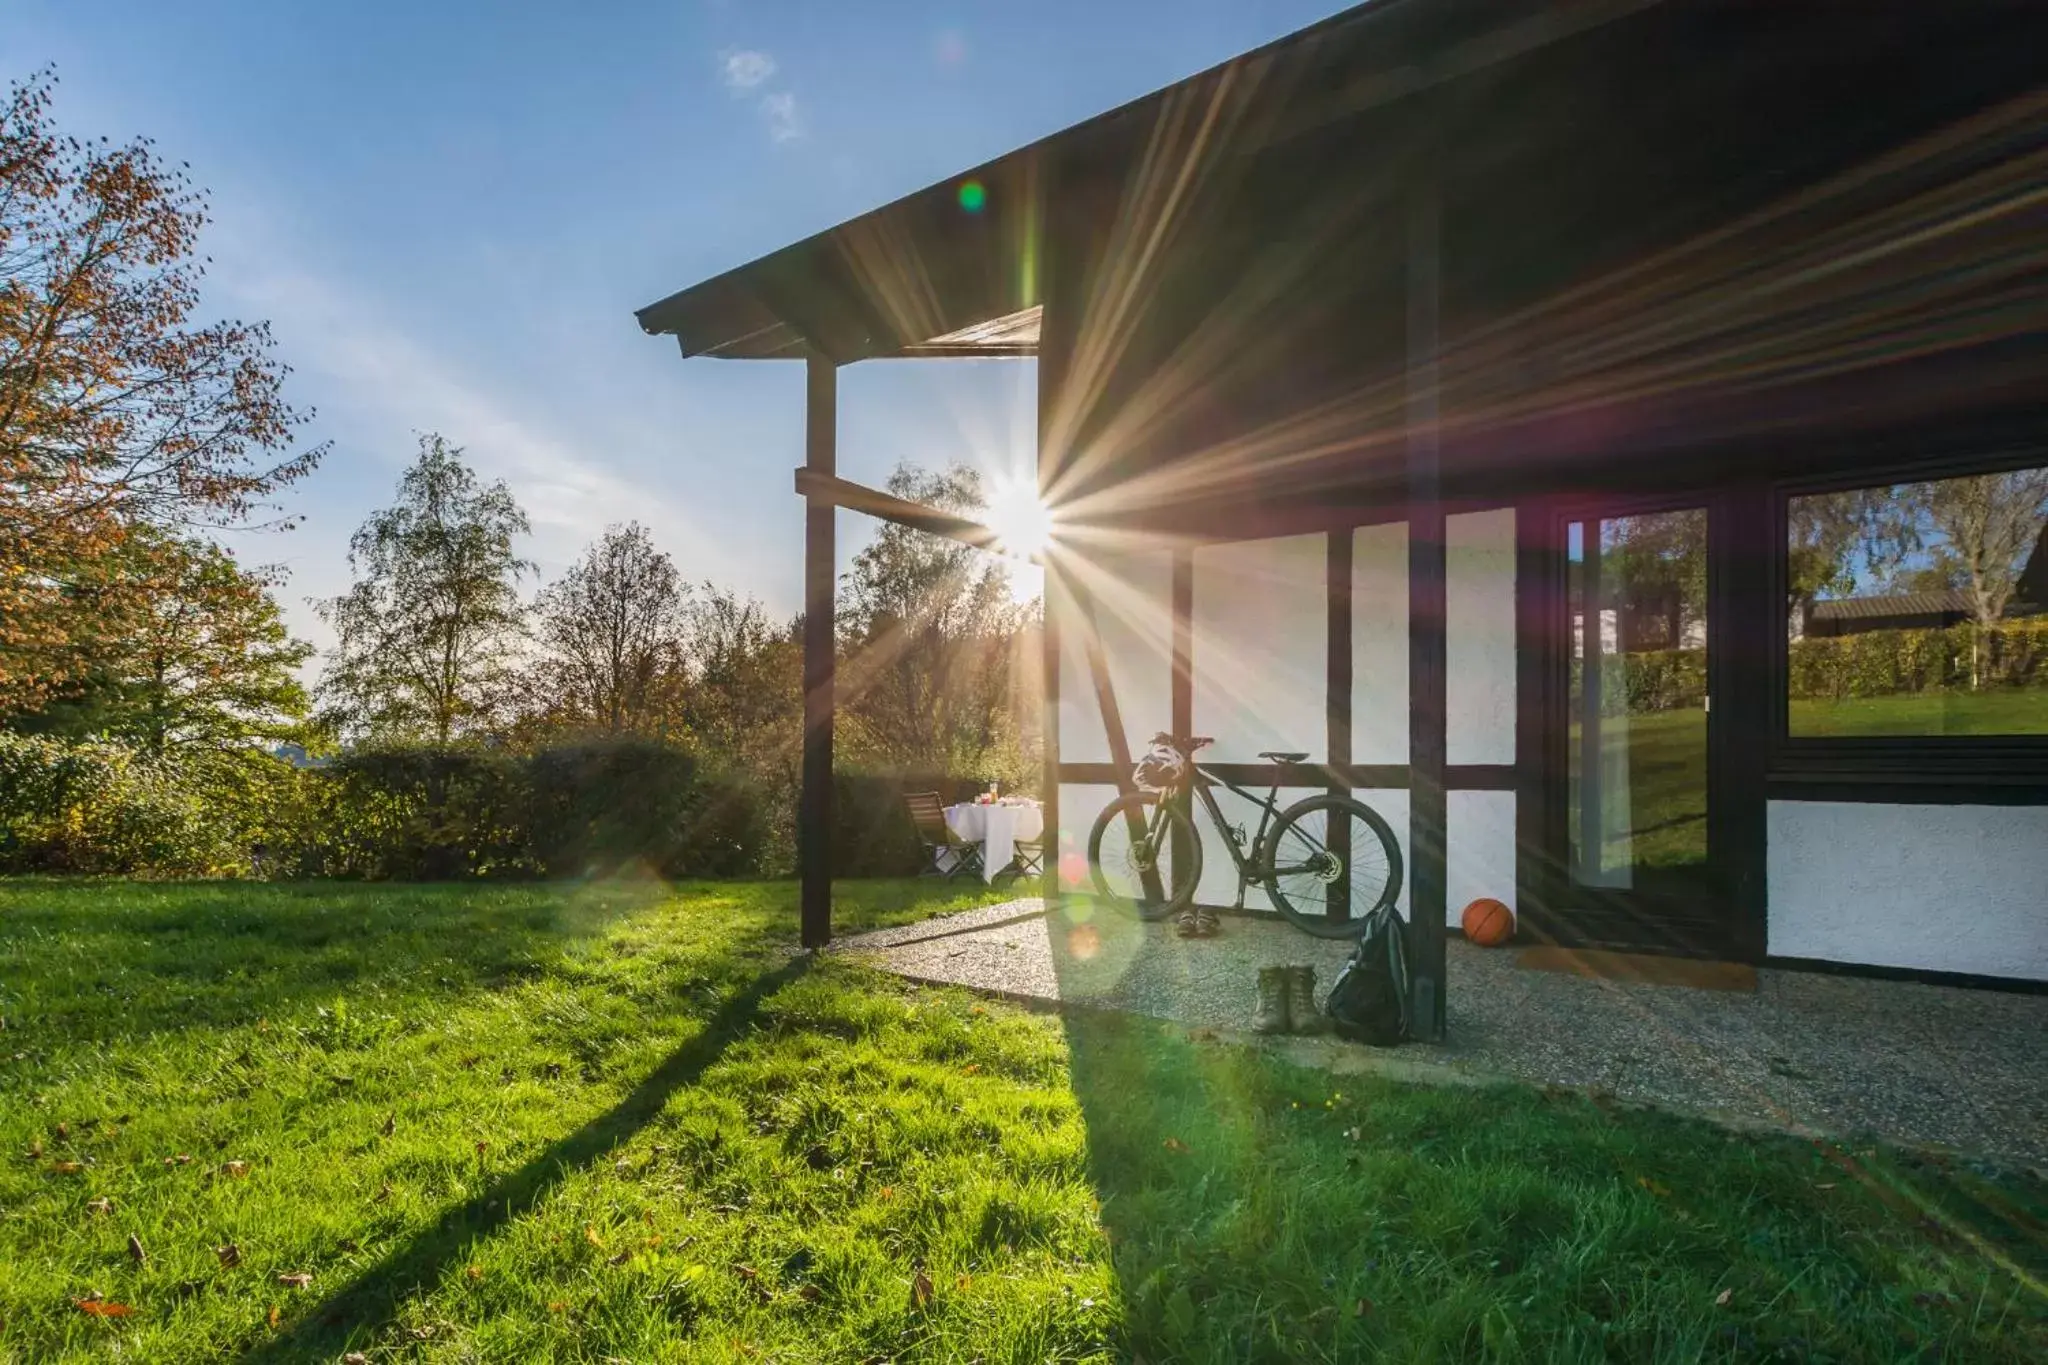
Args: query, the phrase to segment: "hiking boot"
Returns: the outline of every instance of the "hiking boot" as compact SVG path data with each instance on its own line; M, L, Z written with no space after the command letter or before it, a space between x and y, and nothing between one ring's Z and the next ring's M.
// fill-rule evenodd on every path
M1195 919L1195 935L1199 937L1211 937L1216 935L1220 927L1219 917L1212 911L1197 907L1193 912Z
M1179 937L1190 938L1200 936L1203 932L1200 921L1200 914L1195 910L1191 908L1182 911L1175 917L1175 932Z
M1255 1032L1263 1034L1277 1034L1290 1031L1287 969L1282 967L1261 967L1257 974L1257 1007L1252 1027Z
M1287 1010L1291 1020L1292 1031L1299 1034L1318 1034L1328 1030L1328 1021L1316 1007L1314 992L1315 988L1315 971L1311 965L1284 967Z

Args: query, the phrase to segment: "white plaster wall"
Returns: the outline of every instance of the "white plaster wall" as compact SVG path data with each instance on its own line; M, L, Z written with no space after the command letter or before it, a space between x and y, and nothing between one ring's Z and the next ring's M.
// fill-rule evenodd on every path
M1192 694L1191 720L1195 733L1214 736L1216 744L1200 757L1217 762L1257 762L1260 751L1306 751L1314 762L1327 757L1327 538L1319 534L1255 540L1194 550L1191 628Z
M1446 517L1447 761L1452 764L1509 764L1515 761L1516 686L1516 516L1512 507Z
M1407 531L1405 521L1359 528L1353 534L1353 564L1352 759L1359 764L1403 764L1409 761Z
M1089 876L1086 863L1087 839L1094 822L1103 809L1118 796L1116 787L1109 785L1063 783L1059 788L1058 811L1058 865L1062 886L1086 891L1089 887Z
M1516 793L1509 791L1453 791L1447 792L1447 924L1459 927L1464 907L1476 898L1489 897L1503 901L1511 910L1516 909Z
M1059 751L1062 762L1109 762L1112 755L1088 664L1087 619L1065 585L1069 573L1093 596L1107 666L1122 721L1133 755L1142 752L1153 733L1170 729L1172 640L1170 555L1162 553L1108 557L1069 557L1059 574L1048 575L1048 604L1059 635Z
M1992 807L1771 801L1768 806L1768 949L1773 955L2048 981L2048 807Z

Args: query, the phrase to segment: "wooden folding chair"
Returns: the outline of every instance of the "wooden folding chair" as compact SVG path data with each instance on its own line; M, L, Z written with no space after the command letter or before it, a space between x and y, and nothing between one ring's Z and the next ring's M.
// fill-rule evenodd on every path
M962 841L955 837L946 822L940 795L935 792L905 792L904 801L930 865L918 875L951 879L963 876L979 877L982 872L982 850L979 844Z

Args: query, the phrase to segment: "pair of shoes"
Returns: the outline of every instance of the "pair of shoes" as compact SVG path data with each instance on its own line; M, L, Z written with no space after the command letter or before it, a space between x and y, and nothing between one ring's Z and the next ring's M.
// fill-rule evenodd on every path
M1176 933L1182 938L1210 937L1215 935L1219 928L1219 919L1212 911L1198 907L1191 907L1180 912L1175 921Z
M1314 995L1315 973L1311 966L1280 966L1259 968L1257 983L1258 995L1253 1030L1263 1034L1291 1033L1318 1034L1327 1029L1327 1022L1316 1007Z

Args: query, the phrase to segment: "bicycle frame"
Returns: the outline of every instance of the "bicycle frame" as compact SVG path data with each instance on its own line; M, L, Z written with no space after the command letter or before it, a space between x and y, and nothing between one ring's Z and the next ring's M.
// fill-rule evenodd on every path
M1191 793L1200 799L1232 860L1237 872L1235 909L1243 910L1246 889L1256 880L1263 880L1257 854L1269 831L1283 811L1277 799L1280 786L1276 783L1263 798L1255 792L1192 763L1193 778L1167 795L1169 800L1178 801ZM1257 829L1240 844L1239 827L1227 819L1214 794L1214 789L1219 785L1258 807L1261 813ZM1164 815L1155 812L1148 835L1156 844ZM1159 808L1162 812L1167 802L1163 800Z

